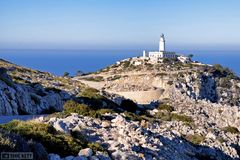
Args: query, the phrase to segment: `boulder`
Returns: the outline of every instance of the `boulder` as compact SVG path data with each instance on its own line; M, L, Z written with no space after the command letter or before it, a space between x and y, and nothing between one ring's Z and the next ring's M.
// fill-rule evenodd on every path
M81 150L80 150L78 154L80 156L84 156L89 157L93 155L93 152L91 148L86 148Z
M108 121L103 121L101 125L103 128L107 128L111 126L111 123Z

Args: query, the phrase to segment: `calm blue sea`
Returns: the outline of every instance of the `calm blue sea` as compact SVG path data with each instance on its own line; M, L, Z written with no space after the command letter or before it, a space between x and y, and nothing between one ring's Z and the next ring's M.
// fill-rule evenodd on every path
M107 51L101 50L0 50L0 58L4 59L16 64L27 67L43 71L47 71L57 75L61 75L65 72L69 72L72 76L79 70L86 72L90 72L98 70L107 66L119 60L130 57L142 55L142 51L138 50L105 50ZM185 54L194 54L194 60L209 64L220 64L226 67L230 68L240 76L240 51L177 51L178 53Z

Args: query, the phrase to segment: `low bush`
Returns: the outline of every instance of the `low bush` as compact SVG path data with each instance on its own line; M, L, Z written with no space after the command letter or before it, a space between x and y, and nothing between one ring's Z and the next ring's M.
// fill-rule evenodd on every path
M171 113L167 112L162 112L160 111L158 112L153 116L157 119L159 119L163 121L171 121L172 117L171 118Z
M83 116L87 116L95 118L102 118L100 117L106 113L111 113L116 112L112 109L95 109L84 104L81 104L76 102L72 100L67 101L64 105L63 114L68 115L70 115L72 113L76 113Z
M167 84L169 85L173 85L173 81L168 81Z
M193 134L195 135L189 135L185 136L185 139L190 142L196 145L198 145L205 140L205 137L201 135L197 134Z
M169 112L175 111L173 110L175 109L171 106L166 104L160 104L157 109L160 110L165 110Z
M181 121L185 123L186 124L191 124L193 121L191 117L185 115L181 115L174 113L160 111L158 112L154 115L154 118L159 119L163 121Z
M180 121L188 123L192 123L193 121L191 117L185 115L181 115L174 113L171 114L171 119L173 120Z
M99 151L103 152L107 152L106 151L100 144L95 142L96 143L88 143L88 147L90 148L95 152Z
M144 119L140 116L134 113L125 111L124 114L126 119L134 121L140 121Z
M238 129L236 127L228 126L221 129L225 132L228 132L234 134L239 134L240 133Z
M100 95L98 90L93 88L84 88L82 92L77 95L80 97L84 97L92 99L92 98L94 99L98 99L105 98L101 95Z
M213 65L214 72L213 70L214 75L220 76L221 77L225 77L229 79L233 79L236 78L236 74L231 70L228 68L226 68L220 65L220 64L217 64Z
M90 81L99 82L104 81L104 78L101 76L95 76L97 77L92 77L82 78L85 80Z
M221 137L217 137L217 139L220 143L224 143L226 140L225 139Z
M113 81L121 78L121 75L115 75L112 77L107 78L108 81Z
M14 133L9 133L9 131L7 131L0 129L0 151L3 152L32 152L34 156L34 159L40 160L44 160L48 158L48 154L45 149L41 144L31 140L29 141L26 140L19 135Z
M123 68L126 68L130 66L130 61L124 61L123 63L122 61Z
M40 142L45 148L48 153L56 153L60 155L60 156L77 155L80 149L87 147L86 141L83 139L78 139L74 138L70 135L68 135L58 132L51 126L47 124L34 122L32 121L25 121L27 122L15 120L7 124L0 125L0 128L20 135L25 138L29 140L31 139L35 141Z

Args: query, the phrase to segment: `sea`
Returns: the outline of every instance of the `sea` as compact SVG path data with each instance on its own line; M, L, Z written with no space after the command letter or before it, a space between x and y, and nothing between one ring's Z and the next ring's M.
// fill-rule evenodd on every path
M42 71L46 71L59 76L63 75L64 72L69 72L73 76L79 71L86 73L93 72L112 64L119 60L131 57L139 56L143 55L141 50L31 50L24 50L2 49L0 52L0 58L19 65ZM238 75L240 75L240 51L227 51L205 50L183 50L181 51L176 51L177 53L186 55L193 54L193 59L200 62L208 64L220 64L225 67L227 67L234 71Z

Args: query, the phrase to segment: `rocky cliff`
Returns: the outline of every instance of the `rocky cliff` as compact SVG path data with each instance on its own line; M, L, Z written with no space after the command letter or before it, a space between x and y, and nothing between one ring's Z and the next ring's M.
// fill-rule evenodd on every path
M30 85L16 83L12 81L11 77L6 73L6 69L0 67L0 114L3 115L26 114L41 114L46 113L52 110L53 111L61 111L63 106L64 97L66 97L67 93L63 91L55 92L54 90L46 89L40 84L28 84Z
M94 82L102 85L101 89L124 96L124 97L132 99L139 103L149 103L154 100L160 100L165 98L169 98L173 96L172 90L178 91L182 92L182 96L187 96L194 100L204 100L212 102L234 106L240 106L240 79L231 71L218 65L213 66L199 63L189 63L187 64L176 61L166 61L159 63L152 62L149 60L138 58L133 59L127 59L117 64L108 67L96 73L81 77L80 80L84 80L85 83L96 81Z
M83 85L79 82L74 82L68 78L58 77L51 75L50 73L37 71L19 66L16 65L3 60L1 60L0 63L1 68L0 69L0 115L5 115L28 114L41 114L52 113L58 111L62 111L64 102L72 96L78 93Z

